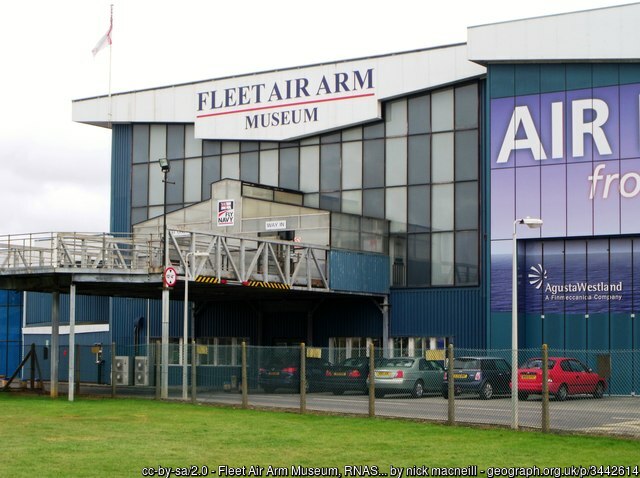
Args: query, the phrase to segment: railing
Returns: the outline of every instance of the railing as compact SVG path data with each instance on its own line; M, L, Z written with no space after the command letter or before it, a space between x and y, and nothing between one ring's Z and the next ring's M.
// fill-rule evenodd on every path
M239 283L257 281L261 284L280 284L285 288L298 288L320 290L329 290L327 262L328 247L275 240L218 235L210 233L169 230L167 236L169 262L185 275L189 263L191 279L202 276ZM27 274L50 272L67 272L78 269L95 273L139 273L156 274L162 272L162 238L156 234L119 234L65 233L61 232L5 236L0 237L0 275Z

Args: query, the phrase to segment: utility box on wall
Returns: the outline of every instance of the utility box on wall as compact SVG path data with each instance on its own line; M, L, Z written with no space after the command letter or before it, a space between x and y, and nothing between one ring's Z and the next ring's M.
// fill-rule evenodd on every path
M130 383L130 379L129 356L115 356L115 362L114 379L116 385L121 385L128 386Z
M149 386L149 362L148 357L144 356L135 356L134 386Z

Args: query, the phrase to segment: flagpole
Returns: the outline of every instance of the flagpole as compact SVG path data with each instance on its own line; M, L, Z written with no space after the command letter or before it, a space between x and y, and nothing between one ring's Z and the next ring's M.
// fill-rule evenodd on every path
M109 108L108 115L108 119L109 125L111 125L112 119L112 95L111 91L112 69L112 40L109 43L109 69L108 92ZM111 25L110 29L112 28L113 18L113 3L110 6L110 17Z

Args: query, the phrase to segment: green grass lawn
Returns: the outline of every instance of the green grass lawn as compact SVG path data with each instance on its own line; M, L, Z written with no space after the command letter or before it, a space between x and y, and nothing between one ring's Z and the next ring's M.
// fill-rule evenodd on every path
M5 393L0 393L2 420L0 427L0 476L83 476L141 476L142 467L185 467L191 465L205 465L216 472L219 465L251 465L287 467L294 465L328 467L350 465L377 465L382 473L388 473L390 465L405 467L416 465L446 467L476 465L481 469L493 466L537 466L638 465L640 461L640 442L613 438L545 434L534 432L516 432L505 429L480 429L386 419L377 419L237 409L137 399L80 399L72 403L65 400Z

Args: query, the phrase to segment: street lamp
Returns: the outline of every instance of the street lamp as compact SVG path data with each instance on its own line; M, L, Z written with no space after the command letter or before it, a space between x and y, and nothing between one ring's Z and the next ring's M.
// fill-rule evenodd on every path
M513 246L512 261L512 338L511 342L512 354L511 388L512 418L512 428L518 429L518 302L517 279L517 225L523 224L531 228L540 228L543 224L543 219L527 217L515 220L513 226L513 237L512 242Z
M160 158L158 162L164 177L163 178L164 187L163 194L163 233L162 237L163 259L163 277L162 300L162 330L161 353L161 398L164 399L168 398L168 372L169 350L168 344L169 332L169 288L164 279L164 275L168 267L168 255L167 251L168 247L167 234L166 213L167 193L167 175L170 170L170 161L166 158Z
M197 257L206 257L209 255L204 252L199 252L191 251L186 253L184 266L185 270L184 281L184 301L183 324L183 356L182 379L182 396L183 400L187 400L188 396L188 387L187 383L188 371L188 320L189 316L188 297L188 292L189 282L194 276L190 269L190 256ZM193 368L196 366L195 362L191 364Z

